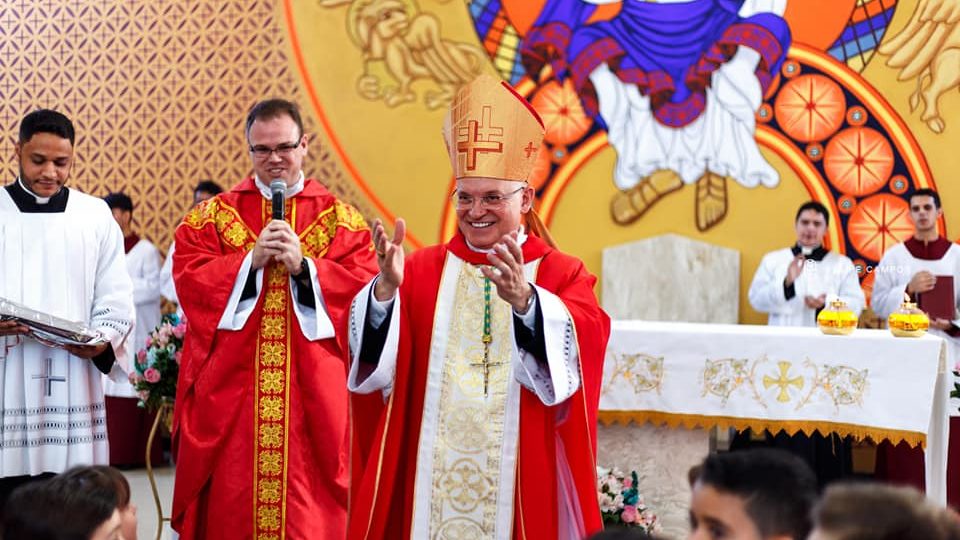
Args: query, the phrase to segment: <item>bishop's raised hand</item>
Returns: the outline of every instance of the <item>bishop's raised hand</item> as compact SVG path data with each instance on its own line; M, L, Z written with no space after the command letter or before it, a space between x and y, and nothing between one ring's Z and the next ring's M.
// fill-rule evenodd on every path
M488 267L481 267L481 271L496 287L498 296L509 303L519 313L525 313L534 292L524 273L524 265L522 249L517 240L517 233L513 232L502 237L500 242L494 245L494 250L486 256L492 265Z
M397 219L392 239L388 236L381 220L377 218L372 225L372 239L376 252L380 275L374 288L374 295L377 300L382 302L393 298L397 290L403 282L405 253L402 246L405 235L405 223L403 219Z

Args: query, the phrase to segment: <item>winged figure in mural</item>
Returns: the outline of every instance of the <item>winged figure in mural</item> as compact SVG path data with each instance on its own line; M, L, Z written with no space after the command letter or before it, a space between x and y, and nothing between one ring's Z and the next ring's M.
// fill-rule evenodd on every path
M632 0L547 0L532 28L526 33L520 50L527 73L535 78L547 76L546 66L559 81L571 78L585 109L606 129L608 141L618 154L613 180L620 191L611 203L612 219L624 225L636 220L665 195L688 184L696 184L696 221L700 231L717 224L727 213L727 185L730 179L746 187L776 187L780 175L761 155L754 136L757 113L768 85L774 80L790 44L790 32L783 15L787 0L668 0L655 3ZM614 16L603 18L600 4L620 4Z
M431 109L447 106L456 88L476 77L486 60L485 54L474 46L441 38L440 21L431 14L419 12L412 0L320 0L321 7L332 7L349 4L346 20L348 32L364 55L364 69L357 81L357 90L362 97L371 100L382 100L391 107L416 101L417 97L411 86L416 81L423 80L433 82L438 89L424 92L423 103ZM372 65L382 65L389 79L385 85Z
M898 80L916 79L917 89L911 94L909 102L912 111L922 104L921 118L934 133L942 133L946 127L945 120L941 117L938 102L939 98L951 89L960 89L960 0L921 0L906 26L896 35L882 44L878 50L881 54L889 56L887 65L900 69Z

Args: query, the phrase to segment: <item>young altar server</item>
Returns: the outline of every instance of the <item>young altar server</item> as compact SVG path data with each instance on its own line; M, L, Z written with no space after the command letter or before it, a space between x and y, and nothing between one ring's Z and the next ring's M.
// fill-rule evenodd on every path
M53 110L37 110L23 117L14 151L19 163L19 177L0 190L0 297L61 318L83 323L105 338L95 344L52 348L27 336L28 328L12 321L0 322L0 434L0 502L18 485L83 464L107 464L108 444L101 373L109 373L115 362L126 362L124 341L134 322L133 289L125 264L121 231L104 201L66 186L74 159L75 130L69 118Z

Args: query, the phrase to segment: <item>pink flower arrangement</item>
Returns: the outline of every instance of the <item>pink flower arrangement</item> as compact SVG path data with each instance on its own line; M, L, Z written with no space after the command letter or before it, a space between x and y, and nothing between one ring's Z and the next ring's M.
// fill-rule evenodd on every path
M166 315L145 341L146 347L138 351L136 355L135 369L129 376L129 380L137 391L140 399L139 406L153 410L159 408L164 399L175 399L179 365L182 355L183 339L187 328L186 321L182 321L175 315Z
M645 504L642 496L639 492L639 482L637 472L633 471L628 475L623 474L618 468L608 469L597 467L598 477L598 494L604 526L638 527L649 533L659 532L660 527L658 518Z
M160 372L156 368L150 367L152 368L147 368L144 372L143 379L150 383L156 383L160 381L161 377Z

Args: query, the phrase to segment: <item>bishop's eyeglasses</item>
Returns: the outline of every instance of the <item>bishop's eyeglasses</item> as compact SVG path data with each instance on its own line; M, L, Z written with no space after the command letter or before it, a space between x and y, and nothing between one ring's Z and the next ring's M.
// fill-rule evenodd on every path
M523 186L509 193L499 194L492 193L477 197L463 192L458 189L451 194L451 200L458 210L469 209L473 207L476 200L479 200L481 208L486 209L497 209L502 208L511 197L524 190L526 186Z

